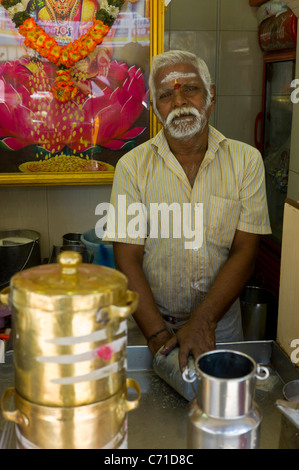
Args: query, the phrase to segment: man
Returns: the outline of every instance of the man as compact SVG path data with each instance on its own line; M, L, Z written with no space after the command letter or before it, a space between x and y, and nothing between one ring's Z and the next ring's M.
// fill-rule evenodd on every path
M180 51L170 51L154 57L149 81L153 109L163 128L154 138L134 149L120 159L116 168L111 200L116 212L120 195L125 196L126 210L134 203L142 203L146 216L142 235L112 230L111 217L108 217L106 239L114 240L115 266L129 278L129 288L139 293L139 305L134 317L145 337L153 356L159 349L162 354L168 354L174 347L179 346L179 363L182 371L186 366L189 353L196 357L206 351L214 349L217 342L243 340L238 296L253 273L260 234L271 233L268 216L265 190L263 161L258 151L249 145L226 138L208 123L215 104L215 87L212 83L206 64L191 53ZM158 222L148 215L153 205L165 203L164 207L180 209L185 225L189 219L184 217L184 209L191 205L195 240L193 244L186 245L187 237L174 235L168 238L161 235L161 230L152 237L152 225ZM196 225L196 216L202 212L202 225ZM202 239L198 237L199 227L201 231ZM165 211L161 222L165 221Z

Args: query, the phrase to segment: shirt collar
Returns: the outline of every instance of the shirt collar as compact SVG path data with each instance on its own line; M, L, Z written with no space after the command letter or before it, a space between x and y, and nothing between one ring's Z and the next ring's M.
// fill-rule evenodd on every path
M225 145L223 146L228 147L228 141L226 137L212 126L210 124L209 126L208 146L208 150L213 151L211 152L216 153L220 145Z
M208 151L210 151L214 154L216 153L220 145L228 147L228 141L226 137L212 126L209 124L208 147ZM162 157L166 155L166 153L170 151L167 140L165 136L164 130L162 128L152 139L151 144L157 148L158 152Z

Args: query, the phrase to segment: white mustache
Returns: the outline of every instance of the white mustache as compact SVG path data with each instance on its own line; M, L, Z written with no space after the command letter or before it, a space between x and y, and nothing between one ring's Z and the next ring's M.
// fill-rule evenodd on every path
M166 124L167 125L171 124L171 123L175 118L183 115L188 116L194 116L200 119L201 117L200 113L199 112L196 108L192 107L184 106L183 107L177 108L171 111L167 117L165 125Z

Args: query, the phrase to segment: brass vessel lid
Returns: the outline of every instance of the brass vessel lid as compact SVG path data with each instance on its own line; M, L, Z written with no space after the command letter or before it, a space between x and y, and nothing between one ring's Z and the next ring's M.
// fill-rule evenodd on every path
M82 263L82 258L79 253L71 251L66 251L59 254L57 264L42 265L30 268L16 274L12 278L10 284L11 289L10 300L13 306L36 308L50 311L70 308L72 310L79 308L83 310L100 307L106 305L121 303L126 296L128 283L126 276L114 269L98 265Z

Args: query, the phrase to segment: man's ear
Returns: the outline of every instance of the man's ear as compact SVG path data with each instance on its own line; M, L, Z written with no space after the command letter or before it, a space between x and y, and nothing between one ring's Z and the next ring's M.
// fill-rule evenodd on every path
M214 107L215 106L216 100L216 87L215 85L211 85L210 89L211 95L211 103Z

